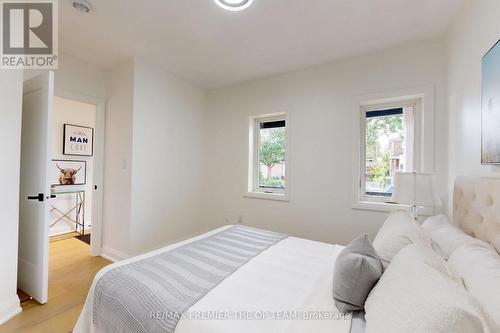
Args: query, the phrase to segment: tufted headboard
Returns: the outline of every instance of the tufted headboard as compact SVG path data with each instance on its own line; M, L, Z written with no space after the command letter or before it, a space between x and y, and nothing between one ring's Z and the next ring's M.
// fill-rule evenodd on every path
M500 178L480 177L467 176L457 178L454 185L453 206L453 223L459 227L471 236L487 242L491 244L500 252Z

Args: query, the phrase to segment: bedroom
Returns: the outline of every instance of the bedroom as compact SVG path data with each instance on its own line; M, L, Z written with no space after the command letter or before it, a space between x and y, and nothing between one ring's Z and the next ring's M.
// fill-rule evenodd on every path
M90 13L77 12L70 1L59 0L59 65L54 71L54 88L106 101L104 161L101 257L119 261L229 225L240 224L325 243L345 245L364 232L373 240L395 205L359 202L359 181L361 174L361 106L406 102L417 99L426 104L420 124L415 127L420 136L419 172L432 173L440 205L431 212L420 209L420 223L430 215L442 213L452 216L453 185L458 176L498 174L497 166L481 164L481 106L482 58L500 37L499 3L487 0L465 1L372 1L362 4L320 0L313 5L300 1L254 1L247 9L236 12L226 11L211 0L161 2L152 0L141 4L93 1ZM58 319L46 319L53 326L46 325L37 313L25 318L28 309L6 321L21 309L16 294L19 217L18 173L20 152L22 72L1 69L2 100L2 151L2 221L0 273L0 305L1 331L20 331L37 326L57 332ZM251 117L286 114L287 148L284 201L256 198L252 190L257 179L253 177L250 138ZM69 312L63 331L72 331L88 294L92 276L77 302L80 308ZM36 71L25 70L27 77Z

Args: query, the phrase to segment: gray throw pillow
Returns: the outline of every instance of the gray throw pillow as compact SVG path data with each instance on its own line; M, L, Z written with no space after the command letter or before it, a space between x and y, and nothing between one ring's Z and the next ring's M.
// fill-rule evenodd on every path
M337 307L342 313L363 310L365 302L370 292L380 278L383 272L382 263L367 235L363 234L356 238L344 248L337 258L335 263L333 285L333 297Z

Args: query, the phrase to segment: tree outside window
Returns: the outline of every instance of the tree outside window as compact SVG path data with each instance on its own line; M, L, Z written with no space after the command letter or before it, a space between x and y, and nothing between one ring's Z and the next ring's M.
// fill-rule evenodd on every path
M260 135L259 158L259 187L264 188L276 188L285 189L285 167L286 145L286 131L285 127L276 127L274 128L260 128Z
M404 138L403 116L401 110L401 114L367 117L366 122L366 193L369 194L389 196L392 194L392 177L395 171L402 170L404 166L401 158L404 154L403 144Z

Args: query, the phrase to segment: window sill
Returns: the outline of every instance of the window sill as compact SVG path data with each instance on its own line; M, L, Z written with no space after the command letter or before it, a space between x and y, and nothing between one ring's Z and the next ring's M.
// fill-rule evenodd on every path
M357 201L352 204L352 209L357 210L371 211L386 212L393 212L401 209L406 210L411 207L408 205L392 203L381 202L367 201ZM431 207L419 207L418 210L420 216L430 216L434 215L434 209Z
M383 212L392 212L400 209L404 209L408 208L408 206L404 205L383 202L365 201L357 201L352 204L352 208L356 210L378 211Z
M289 198L287 194L275 193L252 192L251 192L247 192L244 196L246 198L256 199L260 199L276 201L289 202Z

